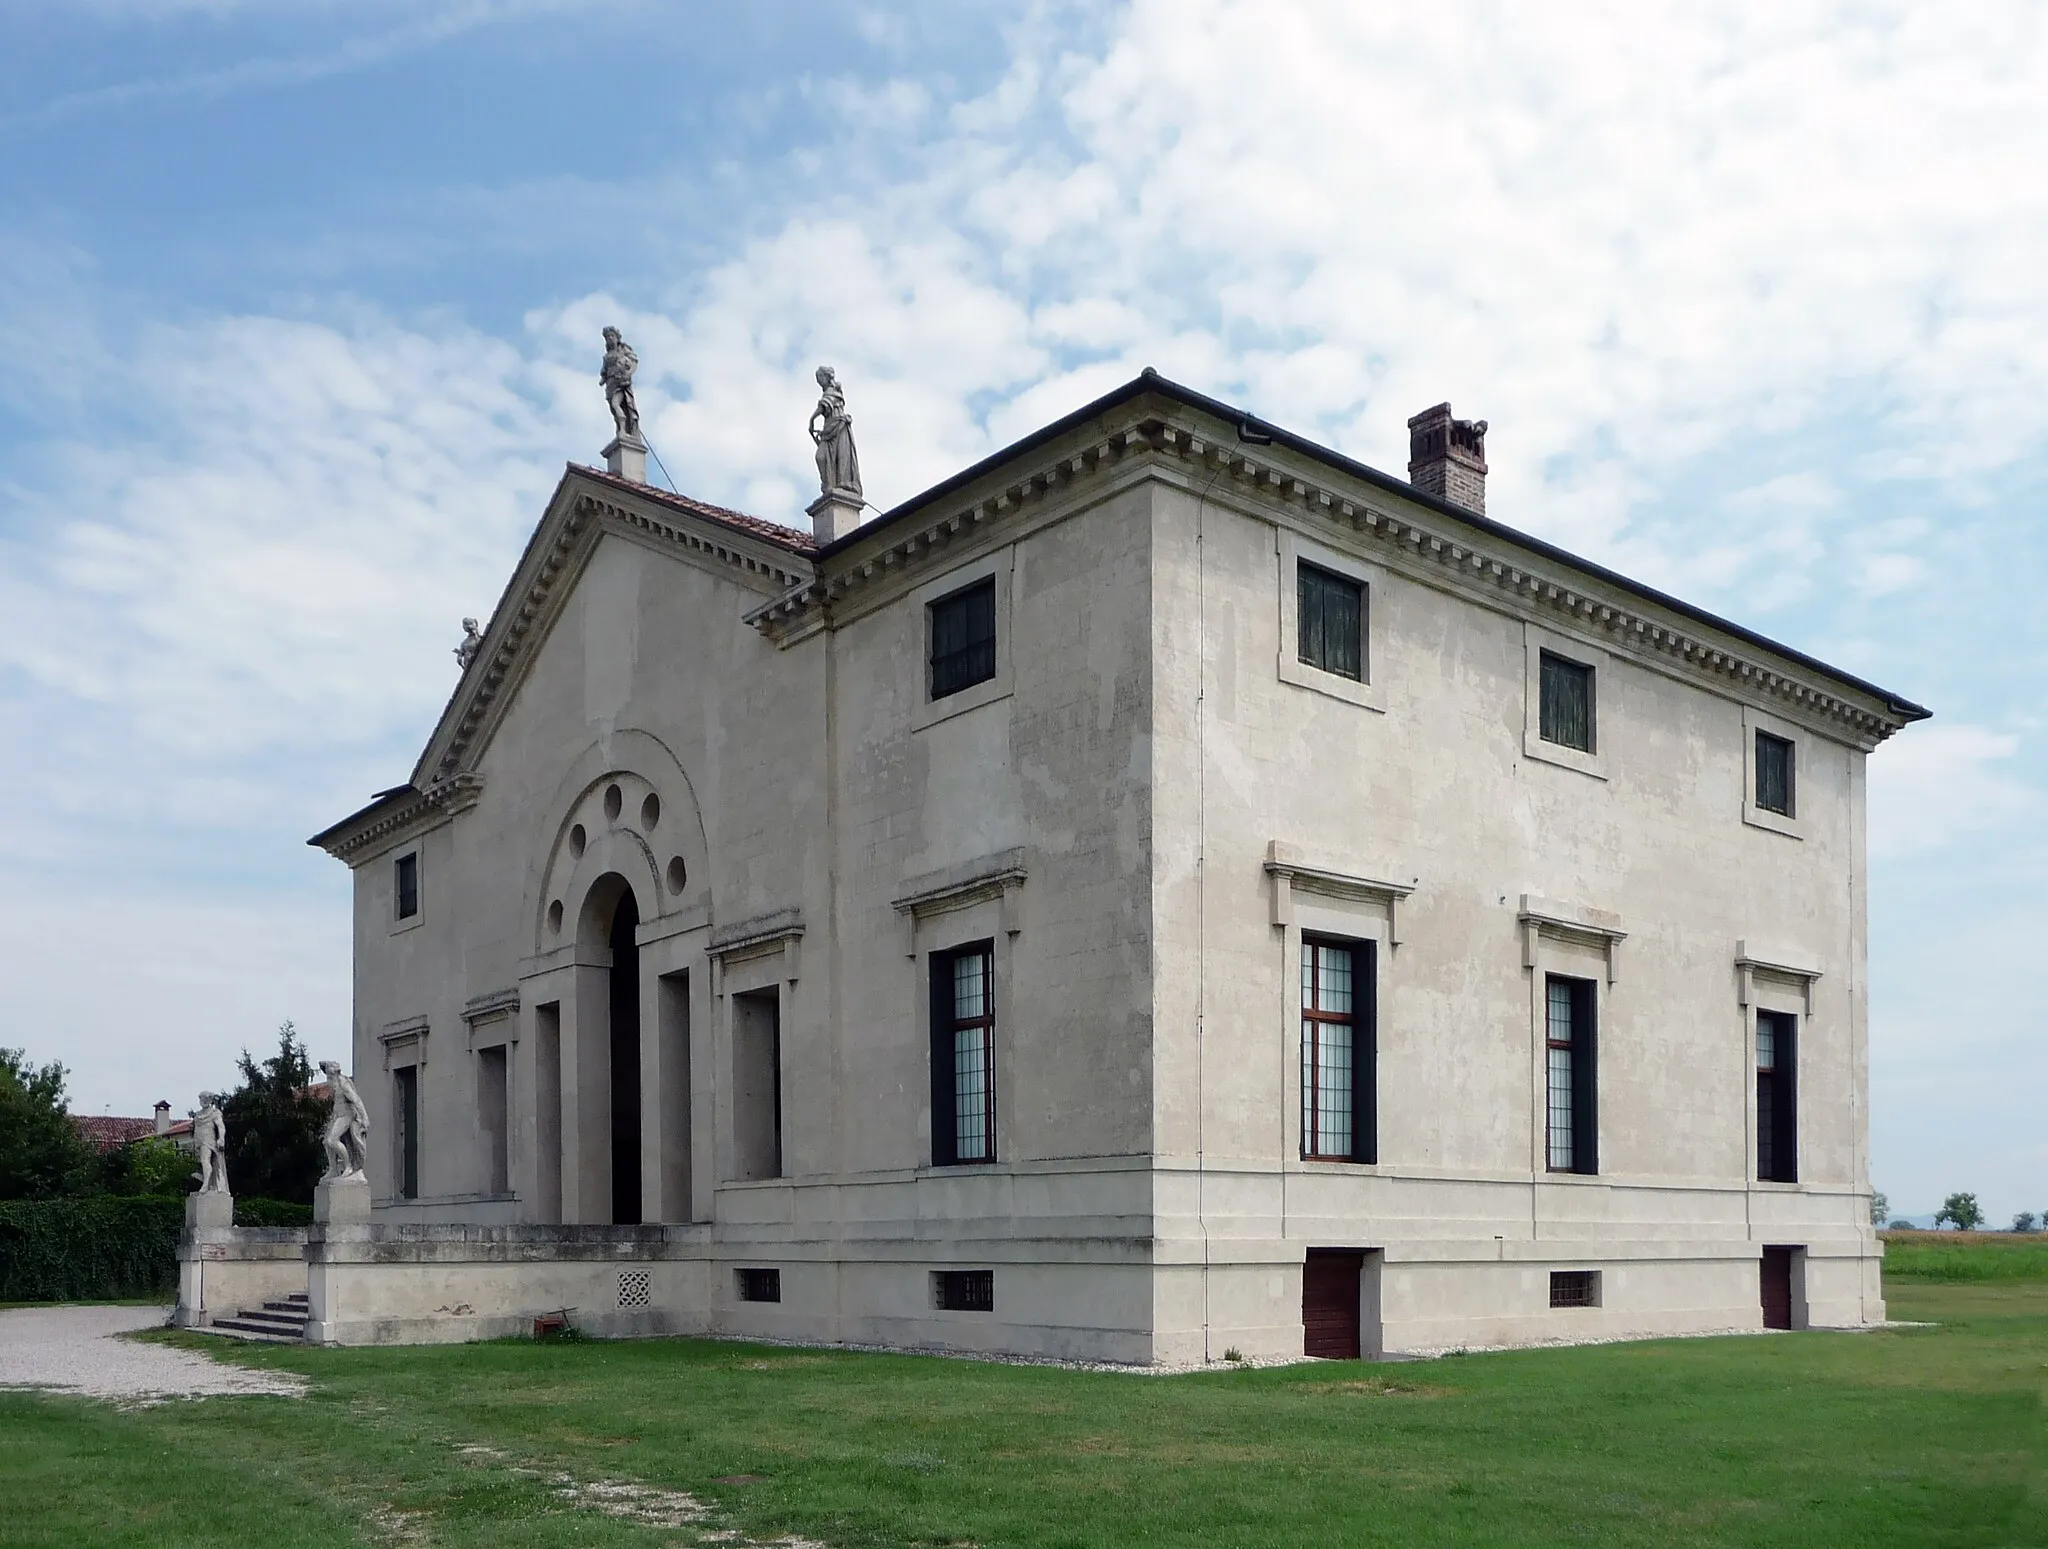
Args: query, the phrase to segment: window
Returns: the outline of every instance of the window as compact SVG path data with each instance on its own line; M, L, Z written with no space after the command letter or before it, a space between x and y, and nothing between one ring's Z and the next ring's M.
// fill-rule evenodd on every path
M411 853L397 858L395 865L395 917L401 920L413 918L419 914L419 869L417 853Z
M1795 791L1794 744L1788 739L1759 730L1754 734L1755 752L1755 804L1758 808L1787 817L1794 817Z
M1546 979L1547 1163L1550 1172L1597 1173L1596 1044L1596 987L1593 981L1550 975Z
M1363 681L1366 594L1362 583L1305 562L1297 563L1298 627L1298 653L1300 661L1314 668L1357 681Z
M504 1195L510 1192L509 1163L509 1126L508 1051L506 1046L498 1045L477 1050L477 1090L479 1130L484 1143L484 1193L491 1195Z
M397 1195L404 1199L416 1199L419 1193L419 1146L418 1065L400 1067L394 1072L395 1088L395 1140L397 1155Z
M996 677L996 580L991 577L929 605L929 697L935 701Z
M1376 1160L1374 998L1374 956L1371 942L1337 942L1304 937L1301 955L1302 1156L1306 1159L1370 1162Z
M1796 1065L1797 1017L1791 1013L1760 1011L1756 1020L1757 1176L1761 1181L1797 1182Z
M739 1299L746 1302L777 1303L781 1301L779 1268L741 1268L736 1271Z
M1557 1308L1596 1307L1600 1305L1600 1275L1598 1271L1553 1271L1550 1276L1550 1307Z
M739 1180L773 1179L783 1176L783 1136L780 1056L779 991L772 988L733 995L733 1099L736 1176Z
M1539 730L1541 740L1590 753L1595 749L1595 723L1593 667L1544 651L1540 659L1540 697Z
M993 1311L993 1272L989 1270L944 1271L933 1274L936 1305L942 1310L976 1312Z
M993 950L990 942L932 954L932 1132L934 1165L989 1163L996 1160Z

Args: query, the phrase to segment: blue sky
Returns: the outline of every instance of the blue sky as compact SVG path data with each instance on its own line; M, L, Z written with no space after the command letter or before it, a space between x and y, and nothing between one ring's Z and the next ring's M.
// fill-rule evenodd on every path
M648 429L683 489L772 518L801 519L811 366L835 363L854 398L871 496L885 506L1149 364L1388 469L1405 466L1405 417L1442 398L1491 421L1492 512L1915 697L1938 713L1872 758L1873 1179L1903 1211L1973 1188L1997 1218L2048 1207L2048 1060L2031 972L2048 929L2043 500L2048 477L2048 17L2026 0L1927 7L1873 0L1415 7L1145 0L1119 6L83 0L61 8L0 1L0 1041L69 1063L80 1110L138 1111L226 1077L230 1057L291 1015L322 1052L346 1047L347 874L302 840L406 772L452 682L459 617L487 611L564 459L593 459L609 425L593 383L598 328L617 320L639 349Z

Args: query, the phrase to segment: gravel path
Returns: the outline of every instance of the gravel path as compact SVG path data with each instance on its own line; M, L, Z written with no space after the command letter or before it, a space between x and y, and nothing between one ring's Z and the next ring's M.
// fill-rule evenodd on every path
M171 1309L140 1306L64 1306L0 1311L0 1388L50 1389L130 1402L160 1402L171 1398L258 1394L298 1397L304 1392L304 1381L291 1375L252 1370L216 1361L208 1355L154 1343L116 1337L125 1332L164 1326Z

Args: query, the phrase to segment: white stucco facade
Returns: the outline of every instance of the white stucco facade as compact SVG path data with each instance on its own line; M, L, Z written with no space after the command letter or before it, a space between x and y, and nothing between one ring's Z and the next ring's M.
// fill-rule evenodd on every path
M568 471L410 783L318 837L356 873L355 1074L373 1119L373 1225L314 1231L315 1332L348 1342L506 1333L559 1308L600 1332L713 1331L1155 1363L1301 1352L1306 1255L1348 1249L1366 1353L1759 1326L1762 1250L1793 1247L1797 1321L1853 1326L1883 1319L1867 1196L1864 757L1917 707L1278 432L1239 439L1239 413L1149 375L831 545L578 467ZM1372 1073L1357 1160L1303 1159L1300 957L1304 935L1369 957L1377 985L1357 1036ZM933 1135L933 962L982 943L992 956L994 1161L951 1164ZM1545 984L1591 985L1598 1025L1595 1172L1546 1165ZM1757 1012L1797 1016L1797 1182L1758 1182ZM930 695L932 604L993 583L994 671L960 693ZM1363 662L1356 677L1318 670L1296 648L1300 564L1359 588ZM1544 650L1592 669L1598 739L1584 752L1538 735L1536 664ZM1757 808L1753 740L1758 727L1794 745L1796 813ZM1592 1272L1590 1306L1552 1307L1552 1274ZM965 1310L948 1272L988 1272Z

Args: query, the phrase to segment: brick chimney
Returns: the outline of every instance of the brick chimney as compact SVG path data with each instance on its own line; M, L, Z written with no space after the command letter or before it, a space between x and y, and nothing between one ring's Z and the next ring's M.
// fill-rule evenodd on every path
M1410 482L1415 488L1481 515L1485 513L1485 482L1487 470L1484 447L1487 422L1454 419L1448 402L1427 409L1407 421L1411 433Z
M160 1100L155 1104L154 1115L154 1135L161 1137L168 1133L171 1122L171 1104L166 1100Z

